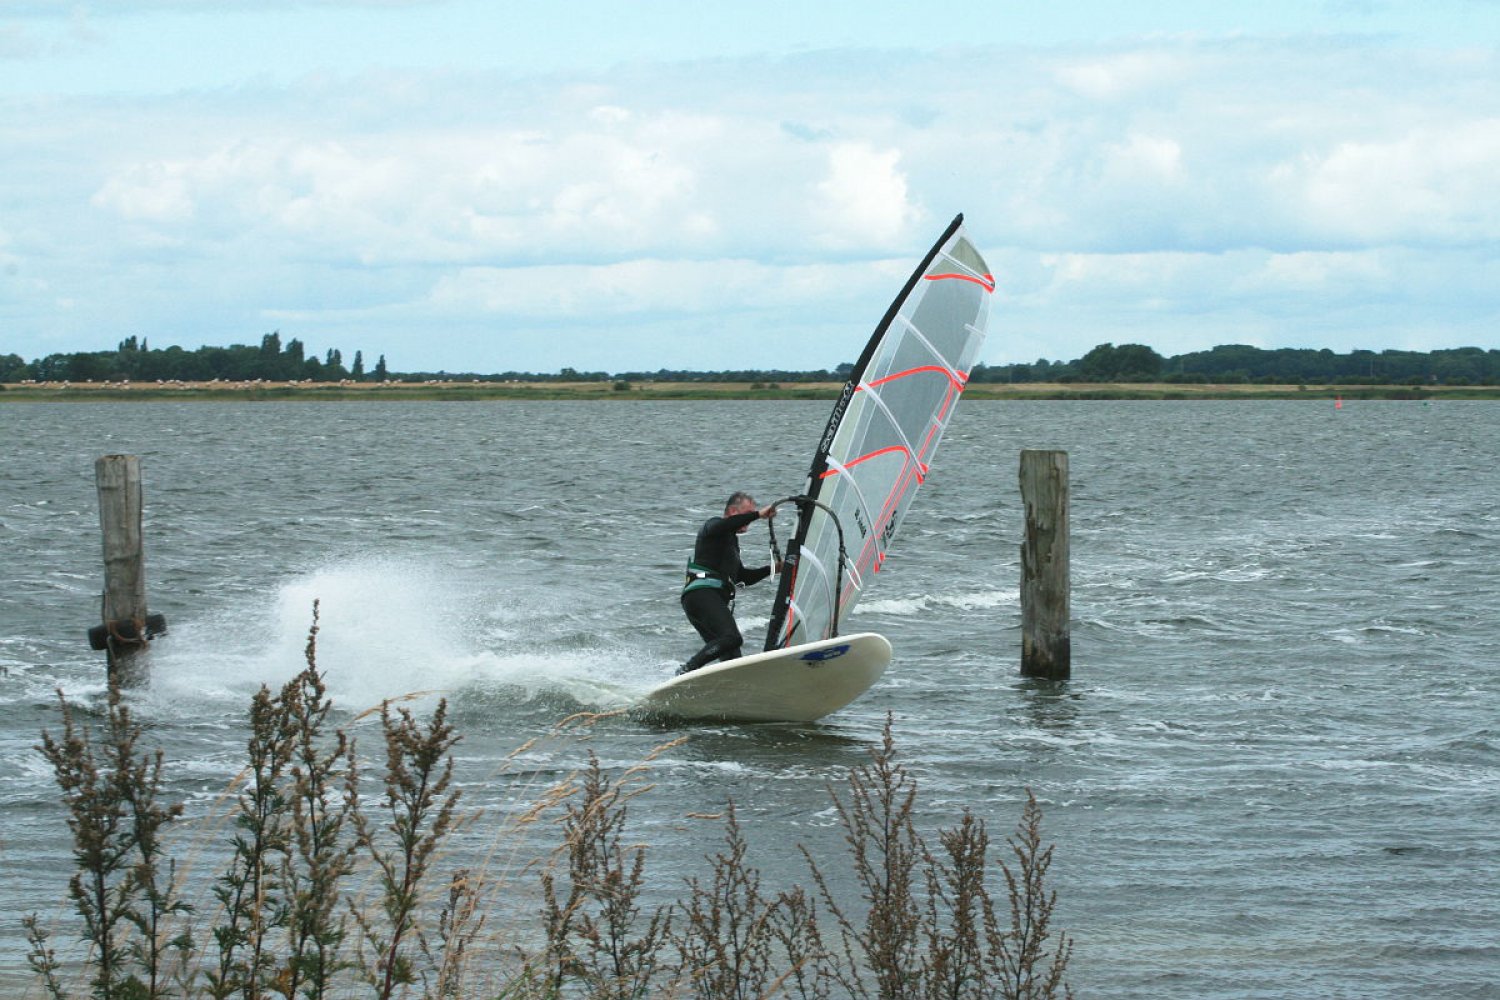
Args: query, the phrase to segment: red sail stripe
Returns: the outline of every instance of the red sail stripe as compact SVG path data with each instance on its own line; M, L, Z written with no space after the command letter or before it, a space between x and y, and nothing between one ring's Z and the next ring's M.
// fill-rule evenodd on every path
M918 465L919 470L917 474L918 482L924 481L928 466L918 460L905 445L892 445L873 452L868 453L843 464L842 468L851 468L863 462L881 455L895 452L904 454ZM820 475L820 479L826 479L838 474L839 469L827 469Z
M982 276L977 276L955 273L942 273L923 276L930 281L952 279L968 281L979 285L989 293L993 293L997 287L992 274L987 273Z
M869 387L871 388L912 375L924 372L936 372L944 375L956 387L961 389L966 383L969 373L961 372L952 372L948 368L937 365L928 365L913 368L900 372L891 374L871 382L863 383L856 387L856 391Z

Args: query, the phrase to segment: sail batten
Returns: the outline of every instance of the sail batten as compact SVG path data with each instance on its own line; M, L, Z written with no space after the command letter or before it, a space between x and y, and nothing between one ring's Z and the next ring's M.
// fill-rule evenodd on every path
M995 282L980 254L965 235L959 215L923 259L882 318L860 356L834 408L815 453L768 630L767 650L826 638L835 633L840 617L855 606L871 574L880 572L901 521L919 487L929 476L932 459L978 356Z

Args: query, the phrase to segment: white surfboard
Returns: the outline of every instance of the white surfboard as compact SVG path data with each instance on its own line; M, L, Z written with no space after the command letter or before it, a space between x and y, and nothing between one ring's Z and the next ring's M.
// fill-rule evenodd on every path
M889 641L877 633L858 633L746 656L724 663L715 663L673 678L650 691L634 708L642 714L688 720L709 719L742 722L811 722L840 709L870 688L884 672L893 654Z

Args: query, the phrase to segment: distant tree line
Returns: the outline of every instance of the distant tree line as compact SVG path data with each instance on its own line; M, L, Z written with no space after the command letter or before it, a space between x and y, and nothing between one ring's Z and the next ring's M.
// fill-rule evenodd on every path
M293 338L283 345L279 331L263 335L259 346L200 347L192 352L176 346L151 350L144 338L128 337L112 351L53 354L29 363L14 354L0 355L0 382L39 381L69 381L74 382L129 381L250 381L261 379L268 381L381 381L390 377L383 354L368 372L360 350L346 366L341 350L329 349L322 358L308 355L302 342Z
M1225 345L1166 358L1142 344L1100 344L1075 361L1057 362L1041 359L1034 363L975 367L970 381L993 383L1058 382L1118 382L1312 384L1407 384L1500 385L1500 351L1468 347L1427 352L1390 350L1379 352L1358 349L1341 355L1328 349L1264 349L1246 345Z
M853 367L846 362L830 370L746 370L701 371L666 369L621 372L579 371L568 366L555 373L509 371L501 373L389 372L384 355L368 370L359 350L347 366L339 349L329 349L322 358L310 356L297 338L282 343L279 331L265 334L259 346L201 347L192 352L176 346L156 350L132 335L114 350L50 355L29 363L16 354L0 355L0 382L43 381L292 381L424 381L436 379L545 382L736 382L789 384L845 380ZM1253 383L1276 384L1387 384L1500 385L1500 350L1467 347L1426 352L1356 350L1342 354L1326 349L1265 349L1244 345L1225 345L1166 358L1145 345L1104 343L1075 360L976 366L970 380L981 383L1082 382Z

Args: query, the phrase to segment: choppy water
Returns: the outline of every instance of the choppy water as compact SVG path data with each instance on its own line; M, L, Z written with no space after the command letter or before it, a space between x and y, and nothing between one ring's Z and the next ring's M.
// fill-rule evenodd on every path
M887 633L897 652L887 680L847 710L815 726L707 726L675 732L616 717L597 725L588 744L612 767L636 763L667 737L688 736L653 766L658 787L631 814L671 891L717 841L720 827L685 818L735 799L768 885L804 880L794 841L823 852L838 844L824 785L864 759L889 712L934 824L971 804L999 834L1011 828L1028 785L1045 807L1062 923L1078 940L1070 980L1087 997L1496 997L1500 966L1500 405L1489 403L967 403L963 405L891 559L849 627ZM53 691L97 703L104 669L83 635L97 617L101 570L92 460L119 451L143 456L151 609L166 613L173 631L154 646L152 687L134 695L135 709L172 760L172 791L205 812L239 766L243 708L256 687L296 673L314 598L322 604L320 658L336 700L351 712L415 689L442 689L456 703L469 805L500 803L526 790L493 775L507 752L573 710L617 707L662 678L696 646L674 598L693 528L734 487L765 500L797 491L827 404L766 402L35 405L0 406L0 862L0 968L23 964L16 913L60 911L67 852L63 818L35 740L58 720ZM1069 450L1073 481L1074 681L1053 687L1019 679L1017 461L1023 446ZM576 743L540 744L520 768L533 784L582 760ZM747 635L766 622L765 584L740 600Z

